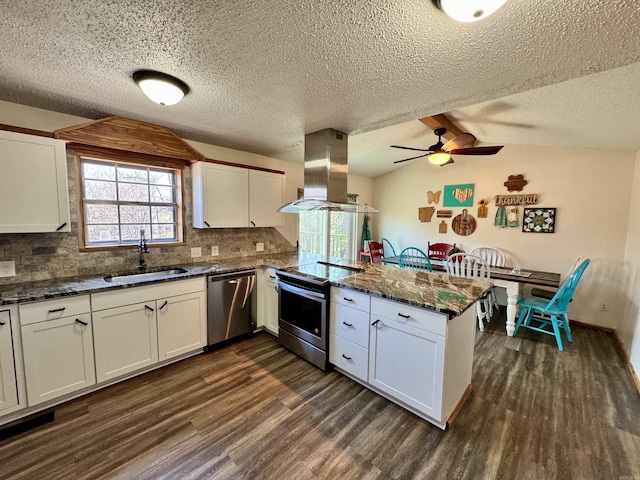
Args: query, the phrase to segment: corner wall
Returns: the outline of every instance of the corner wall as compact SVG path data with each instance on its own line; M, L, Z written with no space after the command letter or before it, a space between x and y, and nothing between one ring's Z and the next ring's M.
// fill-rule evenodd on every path
M579 286L569 312L572 319L609 328L618 328L622 314L621 306L626 295L620 284L624 269L624 255L633 178L636 161L635 152L612 152L603 150L577 149L508 145L498 155L489 157L454 156L456 164L438 168L421 159L389 174L376 178L374 183L375 203L381 212L376 235L389 238L397 249L415 245L426 250L428 241L455 243L468 252L478 246L494 246L507 252L507 265L565 274L579 254L591 258L591 263ZM519 206L519 228L494 228L496 208L493 195L537 192L539 196L538 207L556 207L556 232L552 234L525 233L521 231L523 209ZM418 207L427 207L427 192L442 190L443 185L475 183L474 204L467 212L476 218L477 230L470 236L459 236L452 231L451 221L463 208L454 208L452 219L438 219L434 213L431 223L418 222ZM509 175L523 174L528 183L521 192L508 192L503 184ZM477 201L490 198L488 218L477 218ZM441 220L447 221L448 233L438 234L438 225ZM600 312L601 302L608 303L608 312ZM435 209L443 209L442 197Z

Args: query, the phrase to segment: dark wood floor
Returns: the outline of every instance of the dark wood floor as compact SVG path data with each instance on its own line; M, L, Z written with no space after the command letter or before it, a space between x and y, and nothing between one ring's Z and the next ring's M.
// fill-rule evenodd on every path
M0 442L0 479L36 479L166 479L458 479L640 479L640 400L611 334L574 326L574 342L559 353L552 338L525 331L517 339L504 336L504 315L493 320L485 333L477 333L472 393L454 424L445 433L339 374L324 373L278 346L276 340L267 333L184 361L72 401L57 409L55 422Z

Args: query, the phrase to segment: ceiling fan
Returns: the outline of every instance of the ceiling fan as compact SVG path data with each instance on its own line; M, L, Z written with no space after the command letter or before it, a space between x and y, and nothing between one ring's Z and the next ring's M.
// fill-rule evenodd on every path
M429 162L438 165L442 166L454 163L451 155L493 155L499 152L504 146L495 146L473 147L476 137L469 133L462 133L445 143L440 140L447 131L445 127L435 128L434 132L438 137L438 142L427 149L422 149L396 145L390 145L395 148L425 152L424 154L401 160L394 161L394 164L428 156Z

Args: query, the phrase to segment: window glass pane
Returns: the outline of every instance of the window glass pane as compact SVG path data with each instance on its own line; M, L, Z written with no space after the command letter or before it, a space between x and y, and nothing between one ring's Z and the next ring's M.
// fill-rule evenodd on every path
M148 183L148 173L147 169L142 168L138 168L118 166L118 181L137 183Z
M312 211L308 212L299 212L299 234L300 250L304 252L319 254L324 256L324 248L326 236L326 224L324 220L326 217L325 213L321 211Z
M175 212L175 207L165 207L151 206L151 219L152 223L156 224L171 223L176 223Z
M89 204L85 204L85 219L88 224L118 224L118 207L115 205Z
M175 184L174 176L173 172L167 171L163 171L151 170L149 173L149 183L157 185L166 185L171 186Z
M120 201L139 202L149 202L149 195L148 186L149 185L145 184L118 183L118 193Z
M97 243L119 243L119 229L118 225L86 225L87 241L88 244Z
M85 180L84 185L84 198L91 200L101 200L116 201L116 184L111 182L91 180Z
M160 186L150 185L151 202L164 203L175 203L174 196L174 188L167 186Z
M175 224L153 224L152 227L152 240L175 240L177 237Z
M140 238L140 231L144 230L146 236L151 231L150 226L146 224L138 224L136 225L121 225L121 235L123 243L135 243L139 242Z
M349 221L352 215L345 212L331 212L330 219L330 241L329 256L345 259L349 258L350 247L349 243L350 237L350 230L351 222Z
M83 177L88 179L109 180L115 180L115 165L110 165L94 163L83 163Z
M123 224L143 224L150 223L150 209L148 206L120 205L120 222Z

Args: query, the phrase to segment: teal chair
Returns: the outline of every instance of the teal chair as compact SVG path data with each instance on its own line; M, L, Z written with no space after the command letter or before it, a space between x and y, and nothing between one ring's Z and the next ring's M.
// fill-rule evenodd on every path
M568 305L581 278L581 277L591 260L585 259L562 284L551 300L537 297L529 297L518 301L517 305L522 308L514 330L514 336L520 327L555 336L559 350L564 351L560 332L560 328L564 329L568 341L572 343L572 338L567 315Z
M426 253L419 249L414 247L408 247L403 249L399 257L399 267L420 270L426 270L432 273L432 265Z
M383 245L383 253L385 258L390 257L394 257L397 255L395 250L393 246L389 240L385 238L381 238L379 242Z

